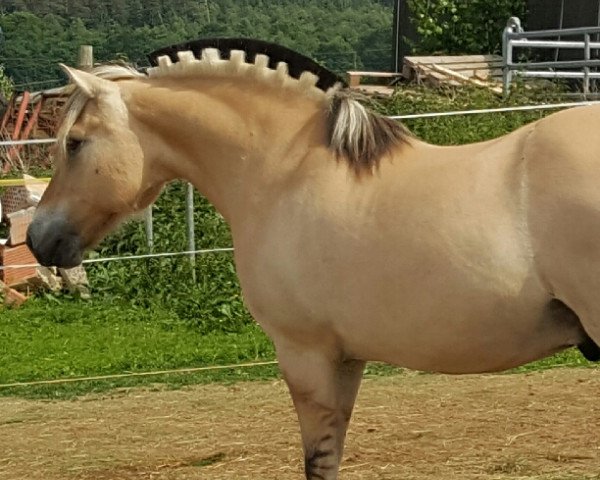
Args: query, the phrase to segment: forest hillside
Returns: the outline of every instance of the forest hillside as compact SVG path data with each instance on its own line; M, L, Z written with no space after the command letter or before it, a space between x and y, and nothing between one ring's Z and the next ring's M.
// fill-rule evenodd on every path
M123 59L142 66L147 63L146 55L155 48L201 37L218 36L250 37L273 41L295 49L320 61L333 70L342 71L355 68L389 69L391 62L393 0L179 0L175 2L168 0L0 0L0 63L18 88L40 89L54 86L64 81L57 67L58 62L75 63L79 44L94 45L96 61Z

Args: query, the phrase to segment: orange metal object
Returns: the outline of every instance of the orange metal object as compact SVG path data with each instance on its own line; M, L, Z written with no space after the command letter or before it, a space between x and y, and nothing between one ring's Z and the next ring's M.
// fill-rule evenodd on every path
M16 93L14 93L11 97L5 111L1 121L0 124L0 135L4 132L8 125L8 123L12 115L15 106L16 98Z
M29 104L30 95L28 91L22 93L22 97L17 116L14 129L12 135L12 140L19 140L21 130L25 117Z
M28 120L23 131L20 136L20 140L24 140L28 139L33 129L37 123L39 115L44 103L44 98L42 97L36 104L31 115Z

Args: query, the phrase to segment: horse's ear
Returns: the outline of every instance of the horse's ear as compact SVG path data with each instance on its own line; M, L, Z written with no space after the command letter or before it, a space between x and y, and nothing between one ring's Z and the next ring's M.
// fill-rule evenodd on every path
M70 79L84 94L90 98L96 97L103 92L110 90L111 82L81 70L71 68L61 63L60 66Z

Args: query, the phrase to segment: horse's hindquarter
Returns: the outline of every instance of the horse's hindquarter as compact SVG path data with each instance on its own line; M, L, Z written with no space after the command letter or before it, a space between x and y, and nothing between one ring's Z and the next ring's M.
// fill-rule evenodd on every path
M589 106L564 111L540 121L531 136L525 151L527 162L528 215L537 268L553 294L572 308L579 317L584 328L596 343L600 343L600 305L597 300L600 286L600 106Z
M522 203L522 141L527 135L525 129L494 142L460 147L435 147L417 142L403 149L392 162L384 160L377 174L356 179L343 165L317 158L320 171L297 181L294 188L270 202L274 207L261 217L260 228L245 237L242 231L236 238L238 268L246 300L256 318L277 342L278 335L315 345L324 342L337 345L347 357L386 361L417 369L462 372L502 369L540 357L565 345L564 333L546 327L543 311L549 299L534 271Z

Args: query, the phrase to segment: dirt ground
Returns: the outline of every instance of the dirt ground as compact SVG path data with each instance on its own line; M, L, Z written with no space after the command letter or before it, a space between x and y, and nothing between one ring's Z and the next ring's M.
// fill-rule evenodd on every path
M275 381L189 387L175 391L135 389L70 401L35 401L0 398L0 480L151 480L302 479L301 452L295 415L283 382ZM413 374L365 380L361 390L348 437L341 479L546 479L561 480L600 479L600 370L578 369L559 369L528 374L451 377Z

